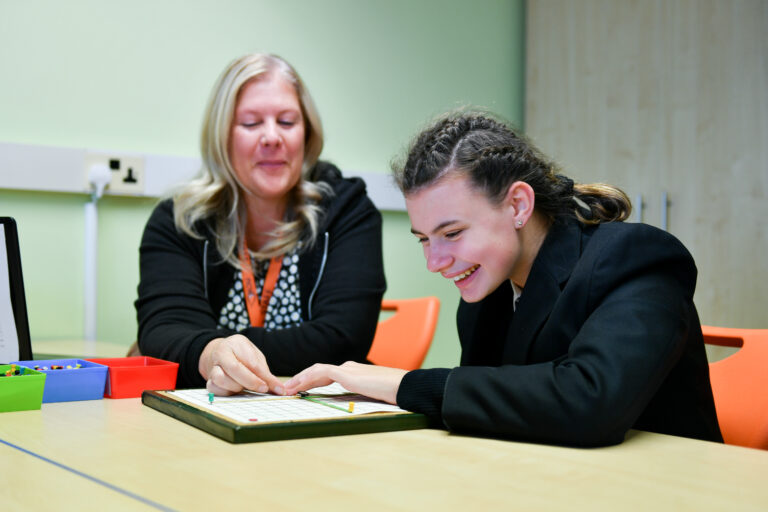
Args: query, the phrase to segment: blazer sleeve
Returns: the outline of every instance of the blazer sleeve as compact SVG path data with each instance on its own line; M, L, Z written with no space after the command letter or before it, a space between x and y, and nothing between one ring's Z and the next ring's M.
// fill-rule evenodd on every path
M621 442L661 385L682 353L687 338L696 272L692 259L685 248L673 237L659 231L646 230L592 243L575 267L541 332L569 331L575 333L562 356L532 364L491 367L458 367L447 376L442 406L443 421L451 430L539 442L585 446L609 445ZM556 343L540 336L534 343ZM547 325L559 328L546 330Z

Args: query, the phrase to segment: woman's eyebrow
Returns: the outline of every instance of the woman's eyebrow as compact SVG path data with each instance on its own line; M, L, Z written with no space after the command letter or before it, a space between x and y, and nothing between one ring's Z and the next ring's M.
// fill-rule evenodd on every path
M458 220L450 220L442 222L438 225L432 230L432 234L434 234L447 226L458 222ZM424 234L416 230L412 227L410 231L413 235Z

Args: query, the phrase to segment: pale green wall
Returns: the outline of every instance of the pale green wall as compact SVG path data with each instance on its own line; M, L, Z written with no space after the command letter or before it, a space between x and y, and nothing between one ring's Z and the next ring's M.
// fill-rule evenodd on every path
M335 0L314 1L198 0L70 1L0 0L0 141L70 147L195 156L202 109L212 82L228 60L250 51L277 52L295 65L312 91L324 121L326 144L323 156L348 171L387 173L389 163L427 119L447 109L469 104L487 107L515 122L522 123L524 1L401 0L389 1ZM83 337L83 213L86 195L26 192L2 189L2 175L13 170L0 169L0 214L16 217L19 226L32 340L79 338ZM128 344L135 338L136 326L133 304L138 278L137 247L143 226L154 200L106 197L99 202L98 339ZM425 366L456 365L459 352L454 323L458 295L450 282L428 273L404 212L385 212L384 243L389 298L437 295L442 299L441 321Z

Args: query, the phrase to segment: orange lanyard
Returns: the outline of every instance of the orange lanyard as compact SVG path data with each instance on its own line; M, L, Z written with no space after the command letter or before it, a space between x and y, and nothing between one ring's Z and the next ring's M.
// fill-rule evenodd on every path
M261 297L259 298L245 237L243 237L240 254L240 261L242 276L245 299L251 326L256 327L263 327L269 303L278 279L282 264L282 256L277 256L272 258L266 275Z

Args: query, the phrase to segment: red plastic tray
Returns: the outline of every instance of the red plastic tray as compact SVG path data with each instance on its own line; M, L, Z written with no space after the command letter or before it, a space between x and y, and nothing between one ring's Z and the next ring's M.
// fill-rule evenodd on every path
M144 390L175 390L179 363L172 362L146 356L137 357L109 358L89 358L85 360L108 366L108 375L104 394L105 398L131 398L140 397Z

